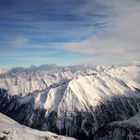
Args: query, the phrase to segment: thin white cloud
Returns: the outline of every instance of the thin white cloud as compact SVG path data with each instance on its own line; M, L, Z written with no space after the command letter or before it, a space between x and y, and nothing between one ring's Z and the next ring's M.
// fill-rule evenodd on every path
M103 63L101 62L108 63L115 63L113 64L120 63L138 63L140 60L140 17L140 4L139 0L87 0L86 4L81 5L71 11L74 15L79 17L82 19L78 21L71 21L71 22L63 20L64 21L36 21L30 20L30 16L22 24L24 24L23 30L33 33L27 37L22 36L13 38L9 44L13 47L39 48L54 48L61 49L65 50L69 52L76 53L88 54L90 56L81 60L81 61L90 62ZM56 35L55 37L63 36L62 37L68 36L70 38L75 38L72 40L76 42L62 43L48 43L47 37L51 34ZM46 42L41 44L32 44L29 38L31 37L35 39L42 38L46 38ZM102 9L98 10L97 5L99 4L105 8L109 8L106 10ZM96 22L98 26L99 24L100 22L103 28L99 26L97 28L95 25ZM84 35L85 33L85 37L88 37L88 39L81 39ZM83 23L88 24L85 27ZM98 3L94 7L95 2ZM87 18L87 23L85 22ZM53 38L54 36L49 37ZM26 15L25 18L26 19Z
M10 40L9 44L13 46L23 46L29 44L29 39L25 37L19 36L20 37L16 37Z
M87 39L87 40L80 42L72 43L68 43L64 45L60 46L59 44L59 48L65 49L72 52L86 53L91 55L96 56L96 58L94 57L93 56L93 61L98 59L98 61L104 59L106 59L107 61L112 60L119 61L120 63L125 62L125 63L136 62L140 61L140 54L139 56L140 50L140 2L133 0L135 1L126 0L118 1L102 0L104 1L99 1L101 2L109 7L112 7L115 16L109 17L108 22L108 31L95 37ZM92 57L90 57L90 61L91 59Z

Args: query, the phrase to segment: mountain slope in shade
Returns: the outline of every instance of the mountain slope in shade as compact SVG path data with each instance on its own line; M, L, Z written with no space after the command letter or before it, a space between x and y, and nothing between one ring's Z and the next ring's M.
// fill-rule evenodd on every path
M140 113L137 114L127 120L122 121L118 121L108 124L107 125L102 127L96 132L94 136L94 140L110 140L114 139L119 140L140 140Z
M6 73L2 75L0 79L1 81L0 88L1 86L0 103L0 111L9 116L13 118L22 124L28 125L28 126L42 130L48 130L56 133L65 135L72 136L81 140L92 139L98 130L107 124L116 121L120 121L128 119L140 111L140 66L120 67L104 67L100 66L94 67L86 67L73 71L69 69L61 69L57 70L45 71L45 72L40 70L34 73L33 71L13 73ZM48 84L42 88L41 84L35 84L41 82L39 78L43 75L45 83L51 80L50 84ZM17 91L18 87L19 89L24 86L23 90ZM31 80L28 81L28 76L30 75ZM33 92L27 93L31 88ZM53 76L50 74L53 72ZM16 85L13 84L16 82Z
M31 140L74 140L74 138L71 138L57 135L50 132L45 131L43 132L29 128L25 126L19 124L13 120L4 115L0 113L0 140L28 140L26 139Z

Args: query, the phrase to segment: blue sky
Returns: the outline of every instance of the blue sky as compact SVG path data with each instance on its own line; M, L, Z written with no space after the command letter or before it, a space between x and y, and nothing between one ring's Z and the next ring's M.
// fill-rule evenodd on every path
M60 65L68 65L93 63L94 64L112 64L116 65L129 64L135 64L139 63L140 57L139 53L140 49L140 1L138 0L120 0L116 1L110 0L0 0L0 67L4 67L8 68L13 67L22 66L26 67L32 65L50 64L54 63Z

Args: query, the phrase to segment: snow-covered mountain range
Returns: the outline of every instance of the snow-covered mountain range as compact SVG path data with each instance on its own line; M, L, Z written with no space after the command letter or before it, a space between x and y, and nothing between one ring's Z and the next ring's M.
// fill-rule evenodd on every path
M13 118L20 123L37 129L44 130L48 130L55 133L70 136L77 138L81 140L92 139L97 138L102 133L101 129L108 125L113 122L126 120L140 112L140 67L138 66L119 67L111 66L91 66L93 65L83 66L59 67L55 65L49 66L33 67L29 69L21 68L17 68L10 70L5 71L4 73L0 74L0 112L1 112ZM115 137L115 134L111 136ZM114 132L112 126L112 131Z

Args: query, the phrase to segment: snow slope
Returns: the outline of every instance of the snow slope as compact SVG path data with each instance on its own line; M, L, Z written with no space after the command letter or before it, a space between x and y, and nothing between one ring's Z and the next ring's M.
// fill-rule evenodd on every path
M45 132L41 131L35 130L19 124L13 120L4 115L0 113L0 139L5 140L28 140L26 139L31 140L74 140L74 138L71 138L57 135L50 132L44 131Z

